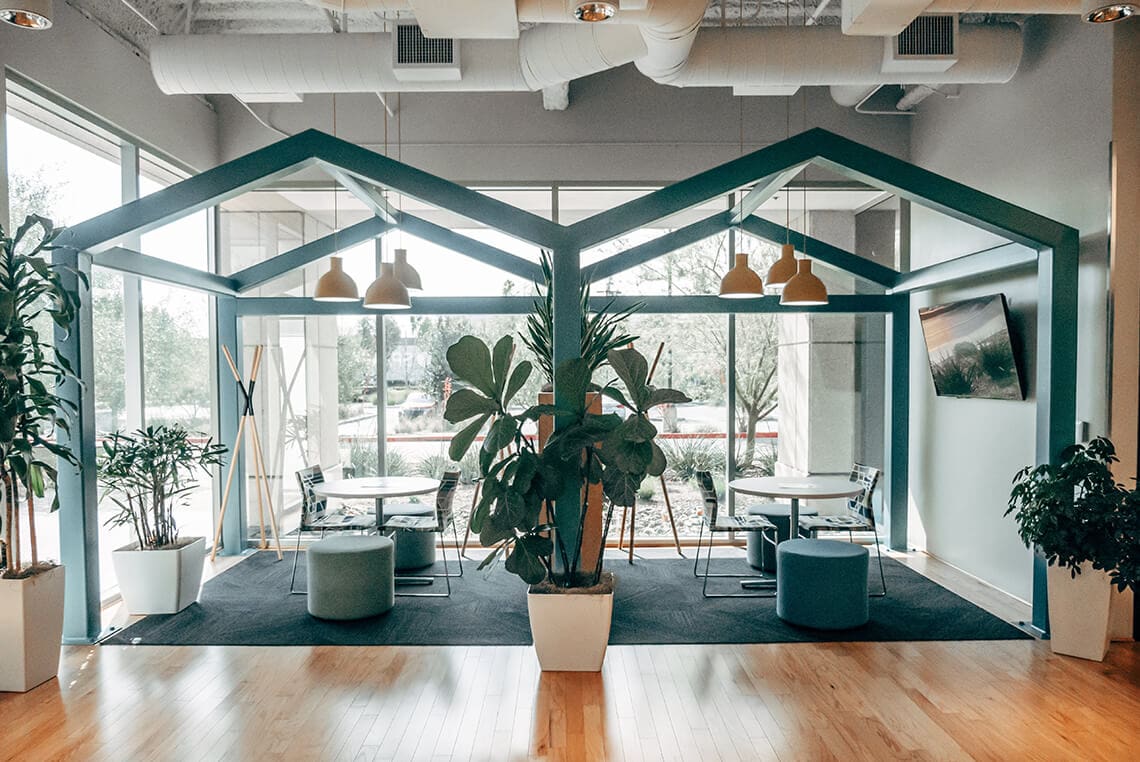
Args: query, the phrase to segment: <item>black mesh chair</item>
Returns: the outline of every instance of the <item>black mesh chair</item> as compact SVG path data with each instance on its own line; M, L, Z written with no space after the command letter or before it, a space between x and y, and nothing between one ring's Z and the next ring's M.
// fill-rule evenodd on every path
M871 597L884 597L887 591L882 563L881 546L872 504L872 496L879 480L881 472L875 468L855 463L849 477L850 481L859 485L863 489L858 495L848 500L846 513L839 515L802 517L799 521L799 531L801 535L814 538L822 531L846 531L850 541L854 541L854 531L870 531L874 533L881 583L881 592L871 593Z
M456 523L454 519L453 502L460 475L458 471L450 471L443 474L436 495L435 512L429 516L395 515L388 517L380 530L393 535L398 531L405 532L439 533L441 541L441 554L444 570L443 574L425 574L413 576L396 576L396 583L429 584L436 579L444 579L446 584L446 593L422 593L396 592L397 597L449 597L451 592L450 578L463 576L462 558ZM446 544L442 542L443 536L449 526L453 534L459 571L455 573L449 572Z
M296 476L301 494L301 517L297 533L297 539L290 585L290 594L302 594L306 592L295 590L295 578L300 555L301 535L306 532L320 532L322 539L328 531L356 531L365 532L376 528L375 518L369 515L362 515L328 510L328 499L313 492L313 487L325 481L323 471L319 465L313 465L296 472Z
M703 579L702 594L705 598L756 597L774 598L775 591L736 593L708 593L708 578L733 578L741 580L742 586L774 587L775 581L771 577L760 574L714 573L710 571L713 542L716 534L735 532L758 532L762 538L774 545L776 541L776 526L762 515L724 516L719 513L719 500L711 473L707 471L697 471L695 475L704 501L704 509L700 526L693 570L694 576ZM698 571L703 534L707 531L710 537L703 575ZM764 581L748 583L749 579Z

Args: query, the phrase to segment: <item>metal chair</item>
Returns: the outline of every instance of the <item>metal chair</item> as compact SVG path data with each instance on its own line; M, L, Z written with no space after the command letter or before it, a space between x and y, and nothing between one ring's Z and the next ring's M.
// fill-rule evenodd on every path
M446 593L396 593L396 597L449 597L451 593L450 578L463 576L462 556L456 523L454 519L453 502L460 475L459 471L448 471L443 474L436 495L435 513L431 516L420 516L398 515L389 517L381 527L381 531L388 532L390 537L398 531L411 532L439 533L441 541L441 553L444 569L443 574L427 574L411 576L396 576L396 583L429 584L436 579L444 579L446 584ZM448 566L446 545L442 542L444 533L449 525L453 532L455 547L459 569L458 573L451 573Z
M295 590L295 578L300 555L301 535L305 532L320 531L322 539L327 531L342 531L347 530L365 532L376 528L376 521L372 516L328 511L327 498L318 496L313 491L313 487L325 481L323 472L320 465L313 465L296 472L296 476L301 494L301 516L297 534L297 539L290 585L290 594L306 594L306 590Z
M872 504L872 497L881 474L879 469L855 463L848 479L863 489L858 495L848 500L846 513L841 515L802 517L799 521L799 534L814 538L822 531L848 531L849 541L854 542L853 531L870 531L874 534L882 591L870 594L870 597L885 597L887 590L882 562L881 545Z
M741 532L759 532L761 537L775 545L776 526L766 518L760 515L730 516L719 515L719 501L711 473L707 471L697 471L695 475L704 501L704 507L694 562L693 573L695 577L703 577L702 594L705 598L770 598L775 596L775 592L747 593L708 593L707 588L709 577L740 579L742 585L753 586L774 587L775 581L770 576L759 574L711 573L710 568L714 536L718 533ZM698 571L703 535L706 529L711 537L703 575ZM746 579L761 580L765 582L744 583Z

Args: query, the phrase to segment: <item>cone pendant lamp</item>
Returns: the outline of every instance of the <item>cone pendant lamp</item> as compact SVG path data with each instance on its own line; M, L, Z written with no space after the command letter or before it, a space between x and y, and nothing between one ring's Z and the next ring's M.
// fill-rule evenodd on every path
M808 259L799 259L797 273L784 286L781 297L780 304L786 306L815 306L827 304L828 296L826 288L822 281L812 273L812 262Z
M797 269L794 246L786 242L782 247L780 258L772 264L765 279L767 287L771 290L779 291L795 276Z
M735 265L722 279L719 294L720 298L730 298L734 299L763 297L764 293L764 286L761 277L748 266L748 253L736 253L735 258Z
M363 307L371 309L410 309L410 299L407 287L400 280L396 275L394 263L384 261L381 265L381 274L368 288L364 298Z
M317 283L313 298L317 301L338 302L346 302L359 300L359 295L357 285L348 274L344 272L341 257L337 256L330 256L330 269L320 277Z
M394 249L394 267L396 275L409 291L423 292L421 278L417 270L408 262L406 249L400 248Z

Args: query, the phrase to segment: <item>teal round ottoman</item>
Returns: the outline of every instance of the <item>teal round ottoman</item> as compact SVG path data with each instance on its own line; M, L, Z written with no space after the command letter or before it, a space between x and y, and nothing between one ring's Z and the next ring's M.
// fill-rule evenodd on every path
M792 539L777 546L777 615L788 623L821 630L834 630L858 627L868 622L868 580L869 552L865 547L847 542L816 539Z
M309 615L323 619L338 620L360 619L379 615L391 609L394 602L394 545L390 539L377 535L366 536L354 535L327 538L313 543L306 552L308 594L307 601Z
M436 534L431 532L413 532L397 530L393 536L395 544L395 570L416 569L432 565L436 559ZM402 503L382 506L385 520L393 516L403 515L408 516L433 516L435 512L434 504Z
M799 533L790 531L790 505L786 503L763 503L755 505L748 506L747 515L761 515L766 517L776 526L778 542L784 542ZM758 532L747 532L746 549L748 562L752 567L773 573L776 569L776 557L775 548L761 537L762 533ZM807 508L801 500L799 513L800 517L818 514L815 509Z

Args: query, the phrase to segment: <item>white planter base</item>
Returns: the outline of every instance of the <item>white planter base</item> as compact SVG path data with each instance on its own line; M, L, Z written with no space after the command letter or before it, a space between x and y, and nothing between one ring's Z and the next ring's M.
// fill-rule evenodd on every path
M613 592L603 594L549 593L528 593L528 613L537 656L542 671L576 671L597 672L602 669L610 632L613 604Z
M1050 632L1050 643L1054 653L1098 661L1103 661L1109 646L1109 615L1113 589L1107 572L1093 570L1091 563L1084 563L1075 580L1071 576L1071 570L1054 565L1049 567L1047 576Z
M58 670L62 635L65 582L64 567L58 566L27 578L15 580L0 579L0 656L0 691L25 692L55 677Z
M139 550L128 547L113 551L113 562L122 598L129 615L169 614L177 613L196 601L199 593L205 558L205 538L193 538L192 542L180 548L167 550Z

